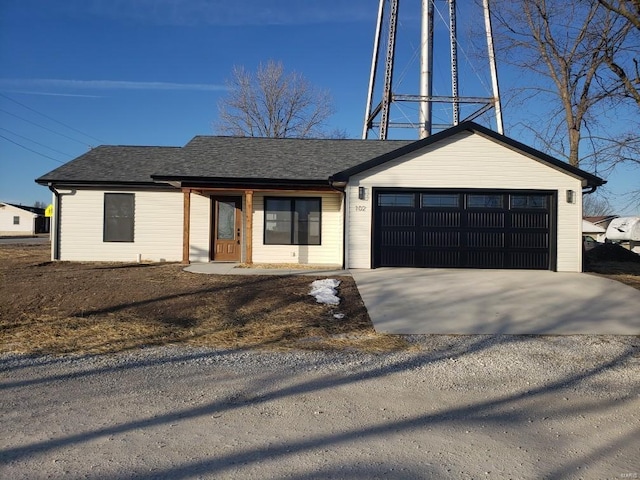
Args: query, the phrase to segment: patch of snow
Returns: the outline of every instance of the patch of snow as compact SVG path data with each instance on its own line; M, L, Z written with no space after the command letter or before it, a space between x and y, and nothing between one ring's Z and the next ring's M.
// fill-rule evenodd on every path
M312 282L311 287L310 295L315 297L317 302L329 305L337 305L341 302L337 294L337 288L340 284L340 281L333 279L323 279Z
M336 313L338 314L334 314L333 317L337 319L342 319L346 316L345 315L344 313Z

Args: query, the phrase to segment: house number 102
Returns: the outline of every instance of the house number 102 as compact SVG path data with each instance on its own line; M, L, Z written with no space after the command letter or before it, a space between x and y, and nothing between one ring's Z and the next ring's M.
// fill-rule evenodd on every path
M366 211L367 207L362 205L359 205L355 207L355 210L359 212L363 212Z

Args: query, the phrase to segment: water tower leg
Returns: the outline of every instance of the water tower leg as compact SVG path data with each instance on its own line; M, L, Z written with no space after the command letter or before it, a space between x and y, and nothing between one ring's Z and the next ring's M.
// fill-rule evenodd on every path
M501 107L499 88L495 52L493 41L490 6L489 0L483 0L483 5L485 24L485 28L487 40L487 48L489 59L492 82L492 86L494 103L494 107L496 115L496 127L499 134L504 134L504 130Z
M425 138L432 134L432 110L431 106L433 61L433 5L432 0L422 0L422 27L421 31L420 84L420 95L419 126L419 138Z

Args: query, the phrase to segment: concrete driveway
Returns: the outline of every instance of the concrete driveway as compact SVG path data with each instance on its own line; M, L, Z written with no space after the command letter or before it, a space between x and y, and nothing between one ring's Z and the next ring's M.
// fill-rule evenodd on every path
M396 334L599 334L640 335L640 291L615 281L589 274L551 272L547 271L444 269L381 268L373 270L350 270L377 332Z

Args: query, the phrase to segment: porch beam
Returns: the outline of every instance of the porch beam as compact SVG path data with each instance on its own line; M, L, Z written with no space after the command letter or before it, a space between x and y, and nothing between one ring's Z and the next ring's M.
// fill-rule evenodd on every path
M304 193L329 193L340 194L343 192L338 192L334 189L330 187L324 188L316 187L312 189L304 189L296 188L298 189L278 188L251 188L251 192L281 192L301 194ZM216 192L217 193L227 193L231 194L241 192L246 192L247 188L242 188L206 187L191 187L190 190L194 193L202 195L208 193Z
M246 211L245 216L246 220L245 239L245 263L249 264L253 263L252 255L253 251L252 244L253 222L253 191L248 189L245 193L245 207Z
M183 245L182 264L190 264L190 203L191 199L190 197L191 193L191 189L183 189L184 196L183 207Z

